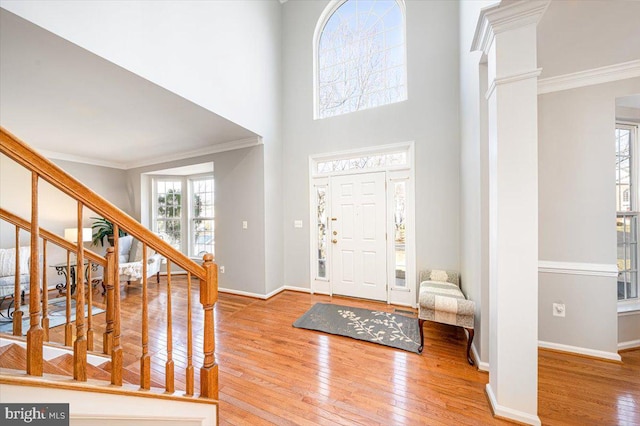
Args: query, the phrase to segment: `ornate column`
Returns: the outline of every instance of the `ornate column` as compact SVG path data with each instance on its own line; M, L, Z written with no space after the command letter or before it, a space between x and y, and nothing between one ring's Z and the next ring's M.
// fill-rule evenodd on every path
M488 89L486 94L488 110L489 178L489 360L490 380L486 388L495 415L529 424L540 425L537 413L538 367L538 225L537 78L541 70L537 68L536 38L537 24L548 6L548 0L502 2L481 11L472 49L483 51L487 61Z

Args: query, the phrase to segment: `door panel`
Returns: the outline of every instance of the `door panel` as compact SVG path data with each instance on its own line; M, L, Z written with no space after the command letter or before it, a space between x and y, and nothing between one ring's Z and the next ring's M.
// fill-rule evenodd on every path
M386 254L386 213L385 172L337 176L331 178L332 193L331 200L332 218L332 251L333 264L332 277L333 293L376 300L387 301Z

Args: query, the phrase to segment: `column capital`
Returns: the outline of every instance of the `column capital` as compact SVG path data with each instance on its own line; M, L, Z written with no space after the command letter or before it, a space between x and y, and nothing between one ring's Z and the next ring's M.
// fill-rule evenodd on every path
M523 0L509 1L503 0L497 4L481 9L478 20L474 37L470 51L481 51L487 54L495 35L505 31L516 29L528 25L538 23L549 5L551 0Z

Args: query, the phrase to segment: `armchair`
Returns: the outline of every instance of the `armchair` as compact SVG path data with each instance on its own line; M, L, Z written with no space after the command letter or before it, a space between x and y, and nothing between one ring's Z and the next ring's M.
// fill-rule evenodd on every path
M125 281L129 284L133 281L141 280L143 271L142 256L142 242L136 240L131 236L124 236L119 239L119 281ZM147 278L156 275L156 282L159 283L159 276L162 260L162 256L148 247L147 256Z

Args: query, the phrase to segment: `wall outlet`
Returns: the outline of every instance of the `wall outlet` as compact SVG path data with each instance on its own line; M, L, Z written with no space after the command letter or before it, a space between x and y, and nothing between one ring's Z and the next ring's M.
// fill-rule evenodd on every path
M242 229L246 229L244 230L248 229L248 221L242 221Z
M553 315L559 317L565 317L565 304L559 303L553 303Z
M219 267L220 273L224 274L225 272L225 266L221 266Z

